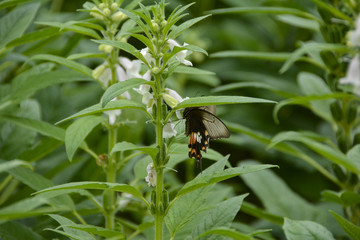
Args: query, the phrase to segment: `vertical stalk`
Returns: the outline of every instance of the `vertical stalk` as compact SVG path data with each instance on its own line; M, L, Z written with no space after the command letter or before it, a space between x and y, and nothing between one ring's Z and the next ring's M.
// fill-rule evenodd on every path
M109 131L108 157L107 176L107 182L108 182L112 183L116 181L116 153L112 154L110 154L112 149L116 142L117 136L117 128L111 128ZM105 218L106 222L106 228L110 230L114 229L115 223L115 192L111 190L106 190L104 198L104 207L106 214Z
M162 209L163 209L162 197L163 185L163 165L165 157L164 154L163 133L162 112L162 97L161 99L162 84L159 75L155 75L156 91L157 89L156 99L157 103L156 108L157 109L156 114L156 141L159 148L159 158L156 163L155 167L157 175L156 192L156 200L155 223L155 240L163 240L163 218L164 218Z

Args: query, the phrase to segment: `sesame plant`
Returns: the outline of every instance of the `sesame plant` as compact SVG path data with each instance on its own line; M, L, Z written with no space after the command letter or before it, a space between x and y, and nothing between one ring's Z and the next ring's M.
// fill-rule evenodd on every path
M286 78L289 82L273 80L270 74L243 76L244 82L231 83L217 88L215 92L233 91L250 87L261 88L278 96L279 100L273 111L274 121L281 126L294 121L294 117L304 118L294 113L289 113L289 109L307 109L308 112L299 111L299 113L308 115L309 111L315 118L311 121L319 123L315 128L300 123L271 132L267 130L263 132L237 124L229 126L233 131L242 133L265 145L268 150L274 150L288 157L291 164L301 168L308 168L313 174L307 177L321 176L328 184L317 190L312 186L313 180L307 181L305 175L301 178L304 186L303 195L310 196L312 191L315 195L316 203L310 203L290 188L291 182L286 182L269 170L243 177L244 181L258 195L264 207L249 205L249 209L242 209L253 216L260 217L256 209L262 212L262 218L268 223L264 226L281 226L283 230L273 231L277 236L289 239L360 239L359 180L359 102L360 66L359 62L360 36L360 7L358 1L322 1L314 0L305 2L287 1L281 2L273 1L237 2L227 1L231 7L208 11L214 15L235 16L244 20L260 18L259 24L264 24L264 18L285 28L266 29L273 34L288 40L301 33L298 42L294 42L290 49L266 51L229 50L213 53L212 57L222 59L227 58L250 59L257 62L266 61L274 62L280 78ZM230 76L236 79L235 73L246 73L227 68ZM291 35L285 35L286 28L292 29ZM284 166L279 163L280 169Z
M0 45L2 77L0 115L2 131L0 174L2 182L0 186L0 237L6 239L224 239L251 239L268 231L261 228L243 231L233 223L247 193L236 194L217 184L227 179L273 167L269 164L244 164L233 168L228 157L208 148L212 130L207 128L197 132L191 132L190 144L203 144L203 148L197 148L189 153L185 127L184 110L217 105L260 103L271 105L274 101L261 98L237 96L221 96L183 97L168 85L176 83L180 75L199 75L213 77L213 72L192 67L193 63L188 59L192 53L208 54L203 48L187 43L180 44L177 39L195 24L209 17L209 15L186 19L186 12L193 4L175 7L169 12L165 0L142 5L142 1L100 0L85 2L79 12L68 15L58 15L63 21L59 21L44 12L50 3L53 11L59 8L58 2L9 0L0 3L3 15L0 22ZM200 150L205 152L206 161L213 160L206 168L197 170L197 176L189 173L182 183L180 172L182 162L189 172L193 171L195 159L201 165L202 157ZM212 116L227 129L213 113L206 116ZM185 121L201 121L196 118Z

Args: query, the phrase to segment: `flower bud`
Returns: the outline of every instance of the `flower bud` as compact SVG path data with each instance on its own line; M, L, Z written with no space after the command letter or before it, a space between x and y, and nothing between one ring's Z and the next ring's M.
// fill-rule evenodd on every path
M104 51L106 53L111 53L113 49L114 48L110 45L104 44L100 44L99 46L99 50L102 51Z
M115 13L111 16L111 19L115 22L120 22L126 19L127 18L126 14L122 13L124 12L119 11Z
M161 23L161 27L162 29L165 28L168 22L165 20L164 19Z
M158 74L160 72L160 68L159 67L155 67L151 69L153 74Z
M164 95L163 93L163 99L165 100L166 104L170 106L172 108L176 107L178 103L178 102L175 98L170 95L165 93Z
M92 71L92 75L94 79L99 79L99 78L104 72L107 68L107 66L103 64L101 65L100 65L97 67Z
M100 9L104 9L106 7L105 3L101 3L98 5Z
M343 130L338 130L340 131L337 131L336 135L338 146L341 151L341 152L346 153L348 149L348 146L347 139Z
M90 15L100 20L104 20L104 17L99 13L99 9L97 7L93 7L91 13L90 11Z
M152 23L152 26L154 30L154 32L159 32L160 30L160 28L158 24L156 23Z
M119 6L117 3L113 3L110 8L111 8L112 11L116 11Z
M105 8L104 10L103 8L103 12L106 16L110 16L111 14L111 10L109 8Z
M342 119L342 111L341 106L339 102L340 101L336 101L334 102L330 105L330 107L331 113L333 117L334 120L338 122L340 122Z

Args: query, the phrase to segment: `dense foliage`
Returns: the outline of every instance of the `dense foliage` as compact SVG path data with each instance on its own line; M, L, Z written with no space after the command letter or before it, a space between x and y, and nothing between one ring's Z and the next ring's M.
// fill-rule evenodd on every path
M359 130L360 72L360 3L355 0L238 0L164 1L94 0L90 1L2 0L0 7L0 239L158 239L360 239L360 134ZM231 135L229 139L210 140L210 147L200 160L189 159L188 137L183 112L185 108L209 106L217 105L217 115L229 128ZM204 144L203 135L189 135L196 142Z

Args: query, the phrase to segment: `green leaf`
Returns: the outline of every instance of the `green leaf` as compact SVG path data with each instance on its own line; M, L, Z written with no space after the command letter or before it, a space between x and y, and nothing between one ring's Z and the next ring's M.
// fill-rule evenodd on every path
M321 22L321 20L315 16L304 11L298 10L299 9L280 7L233 7L235 8L230 8L218 9L209 11L209 13L214 14L235 14L252 13L256 13L277 14L289 14L298 16L314 20L318 22Z
M82 110L79 112L70 116L70 117L64 119L56 123L57 124L76 118L89 115L92 115L106 111L120 109L138 109L143 111L148 114L144 106L144 105L138 103L130 100L124 99L120 99L122 100L111 101L103 108L101 103L97 104L94 105Z
M147 62L143 55L138 51L135 47L128 43L116 41L106 40L94 40L94 42L102 44L106 44L120 49L134 56L138 59L142 61L144 63L150 68L150 67Z
M341 216L330 210L330 212L340 225L349 236L351 239L355 240L359 240L360 238L360 227L350 222Z
M71 31L82 34L82 35L86 35L96 39L101 39L101 38L97 32L90 28L81 26L75 24L70 22L66 23L52 22L36 22L37 24L55 27L59 28L60 31L63 30Z
M65 144L67 155L70 161L71 161L73 157L75 152L83 142L87 136L92 130L94 127L101 123L105 120L105 118L101 116L87 116L77 120L66 129L65 136Z
M40 30L25 34L9 42L6 46L6 48L9 48L25 44L33 42L39 40L52 37L53 36L55 36L61 33L58 28L50 27L52 28L48 28L40 29Z
M274 165L244 165L244 166L233 168L226 169L220 172L217 172L211 175L208 175L204 174L204 175L189 182L185 184L183 188L177 193L176 197L178 197L186 194L190 192L208 185L216 183L237 176L249 173L260 171L268 168L275 167L277 167Z
M144 23L139 16L136 15L133 11L129 11L124 9L118 9L121 11L138 25L144 32L147 36L147 37L151 39L152 36L149 30L149 27L146 25Z
M40 235L28 227L22 224L15 221L11 222L7 222L0 225L0 237L7 240L18 240L22 239L31 240L45 240Z
M148 84L152 83L145 80L146 79L138 78L132 78L125 81L119 82L110 86L111 87L107 88L102 97L101 104L102 102L102 107L103 107L113 99L118 96L129 90L138 86L142 84Z
M283 226L284 231L287 239L290 240L301 240L305 239L310 240L335 240L335 239L329 230L328 231L325 227L318 223L310 221L303 221L291 220L287 218L285 218L285 222Z
M347 158L343 153L336 149L332 147L318 142L302 134L297 132L290 131L288 132L283 132L278 134L273 138L271 143L268 147L270 148L281 142L286 141L293 141L300 142L319 154L326 158L330 161L340 165L344 167L350 171L355 173L360 174L360 166L359 162L354 162Z
M186 74L199 75L215 75L215 73L210 71L205 70L196 68L195 67L191 67L180 65L175 69L175 71L173 72L178 73Z
M76 236L76 239L87 240L95 240L95 238L90 234L84 231L78 230L79 229L74 229L70 227L66 227L64 226L71 225L76 225L74 222L69 219L59 215L53 214L49 214L50 217L57 221L60 225L60 226L64 231L66 236Z
M220 227L229 227L240 209L242 204L243 200L248 194L244 194L239 196L231 198L223 202L216 205L216 207L209 210L206 216L198 224L192 233L192 239L209 239L201 236L208 231Z
M310 30L317 32L320 30L319 22L314 20L308 19L305 18L292 15L279 15L278 14L277 19L285 23L293 26L302 28Z
M267 212L274 215L288 217L296 219L309 219L319 221L324 221L324 213L322 209L309 203L289 188L282 179L269 170L264 170L251 174L246 174L241 176L247 186L251 188L252 190L260 200L266 211ZM253 161L247 161L243 164L251 165L257 163ZM258 165L252 165L255 166L260 166Z
M196 239L210 235L218 235L226 237L229 237L236 240L250 240L255 239L246 234L241 233L233 229L226 227L216 227L218 228L213 228L203 233L196 238Z
M285 72L298 60L305 54L309 53L313 54L314 53L318 53L322 51L329 51L340 52L340 53L344 52L348 52L350 50L346 46L341 44L321 43L317 43L311 42L313 43L307 43L292 53L290 57L283 65L280 70L280 74Z
M347 21L350 23L354 22L353 21L352 18L347 15L338 9L331 5L327 4L324 2L320 0L311 0L314 2L321 8L323 8L325 9L331 13L336 17Z
M0 2L0 9L2 9L18 5L22 3L24 3L29 1L31 0L2 0L4 1Z
M185 100L177 105L173 110L174 111L182 108L191 107L205 106L212 105L236 104L247 103L275 103L274 101L257 98L246 97L236 96L208 96L204 97L198 97L192 98Z
M21 166L23 166L27 167L31 169L33 168L31 164L27 162L20 160L15 159L15 160L8 161L2 162L1 160L0 165L0 173L3 172L7 171L14 168Z
M158 151L157 148L153 147L142 147L135 145L135 144L124 141L125 142L120 142L114 145L114 146L111 151L111 153L120 152L131 150L137 150L148 154L154 159Z
M75 182L63 184L52 187L47 188L37 192L34 194L38 194L46 192L53 191L68 189L87 189L108 190L112 190L118 192L123 192L131 194L136 197L137 197L147 203L147 202L143 197L141 193L135 188L129 185L123 184L112 183L102 182L89 182L83 181L85 182Z
M92 78L92 70L86 66L82 64L76 62L65 58L53 55L47 54L39 54L30 58L30 60L40 60L51 61L57 63L84 74L91 78Z
M92 225L76 224L71 224L69 225L63 225L63 227L67 227L83 231L87 232L91 234L95 234L106 238L110 238L119 240L120 239L125 239L125 234L112 230L108 230L108 229Z
M179 35L187 29L189 28L198 22L210 16L210 13L209 15L198 17L187 21L178 26L173 28L173 30L169 33L168 38L172 39L176 39Z
M291 57L292 53L280 52L264 52L244 51L237 51L231 50L233 51L223 51L211 54L210 57L215 58L225 58L232 57L250 59L268 60L273 61L278 61L282 62L287 60Z
M241 208L241 211L257 218L266 220L273 223L280 225L282 225L284 221L282 216L275 215L265 211L265 210L259 208L252 204L248 202L244 201Z
M73 54L67 57L68 60L72 60L84 58L99 58L106 59L106 54L102 53L75 53L77 54Z
M348 191L335 192L330 190L326 190L322 192L321 195L324 201L334 202L335 203L343 205L345 207L346 207L358 204L360 203L360 196L359 194L354 192Z
M17 6L14 10L4 16L0 20L0 53L7 43L21 36L33 21L40 6L40 3L34 3L30 4Z

